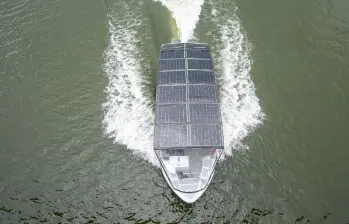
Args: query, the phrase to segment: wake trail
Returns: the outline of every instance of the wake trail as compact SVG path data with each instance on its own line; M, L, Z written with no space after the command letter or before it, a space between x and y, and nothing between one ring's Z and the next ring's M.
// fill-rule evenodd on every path
M105 53L105 61L104 70L108 77L109 81L105 91L107 97L106 101L103 105L104 115L103 124L106 135L114 139L115 143L123 144L137 155L157 165L157 162L152 145L154 121L154 116L151 105L150 96L146 95L144 89L147 82L142 74L141 62L145 60L141 58L136 44L140 42L137 33L137 29L142 26L142 22L136 9L131 9L126 4L122 4L125 15L120 19L116 14L110 13L108 17L108 24L110 37L109 41L109 45Z

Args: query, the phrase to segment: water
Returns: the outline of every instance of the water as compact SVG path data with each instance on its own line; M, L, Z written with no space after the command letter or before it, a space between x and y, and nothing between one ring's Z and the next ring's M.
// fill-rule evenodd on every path
M349 223L348 213L349 183L347 179L348 138L349 128L348 110L349 80L348 3L344 0L322 1L243 1L211 0L109 1L76 0L72 2L34 0L4 1L0 3L0 147L0 223L220 223ZM182 203L171 191L162 176L152 150L153 120L157 62L159 45L177 38L184 41L190 38L209 43L212 49L219 82L223 113L225 140L225 156L218 166L213 182L201 199L191 206Z

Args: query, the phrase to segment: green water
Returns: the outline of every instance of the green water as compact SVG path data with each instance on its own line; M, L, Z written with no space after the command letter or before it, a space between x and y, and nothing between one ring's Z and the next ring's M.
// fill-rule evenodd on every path
M249 47L243 48L252 64L250 74L264 117L259 124L249 128L251 132L239 142L243 147L235 148L233 143L232 156L228 156L218 165L213 182L203 196L193 205L185 205L171 191L158 168L151 163L145 147L151 135L132 138L133 127L119 117L121 108L132 108L140 112L135 123L151 120L155 93L157 62L159 45L172 40L174 35L169 11L158 2L76 0L72 1L22 0L15 1L3 0L0 6L0 223L253 223L349 223L349 191L348 168L349 149L349 13L349 2L344 0L288 1L283 0L249 1L234 0L205 1L195 31L195 38L212 46L218 71L222 72L223 60L219 50L228 44L218 39L222 34L220 24L232 19L238 20ZM111 74L118 65L140 75L145 103L143 107L133 107L131 94L126 102L121 98L114 102L115 110L109 118L105 104L110 98L111 81ZM138 81L119 78L127 91ZM132 127L122 136L111 132ZM108 60L120 60L108 69ZM119 45L110 44L113 34ZM114 46L126 49L127 54ZM122 72L112 77L125 76ZM234 28L227 26L227 31L228 33ZM226 80L220 78L222 87ZM139 70L132 70L134 64Z

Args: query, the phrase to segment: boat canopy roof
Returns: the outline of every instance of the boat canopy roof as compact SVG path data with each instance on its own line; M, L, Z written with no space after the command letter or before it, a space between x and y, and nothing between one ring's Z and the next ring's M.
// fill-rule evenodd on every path
M165 44L161 46L159 62L158 83L156 92L154 149L202 148L223 148L223 136L220 103L216 83L216 78L213 66L210 50L208 44L180 43L173 44Z

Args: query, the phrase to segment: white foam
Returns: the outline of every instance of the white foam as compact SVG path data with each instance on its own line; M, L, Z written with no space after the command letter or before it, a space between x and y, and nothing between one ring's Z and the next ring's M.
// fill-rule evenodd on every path
M172 12L172 15L176 22L179 32L180 39L182 42L186 42L191 38L192 38L197 21L198 22L201 11L201 8L204 2L204 0L159 0L168 10Z
M151 105L150 97L146 95L143 89L146 82L142 75L142 72L139 60L137 59L138 51L136 44L138 41L136 33L136 28L142 24L134 17L130 16L134 21L123 21L115 23L116 22L109 21L110 37L109 46L105 53L105 58L106 62L104 67L109 80L106 90L107 98L106 102L103 104L104 114L103 124L107 135L113 138L115 143L124 144L136 154L157 165L157 162L152 145L153 137L153 124L154 116Z
M222 47L220 50L220 58L218 59L222 67L222 75L220 78L221 87L220 91L222 112L223 116L223 124L225 144L225 155L232 155L232 149L246 148L248 147L242 144L242 140L259 125L262 123L264 116L257 97L255 93L255 89L253 81L251 79L251 60L249 56L250 48L247 41L242 32L240 21L236 18L229 18L223 25L219 25L221 29L221 35ZM220 24L218 20L216 24Z

